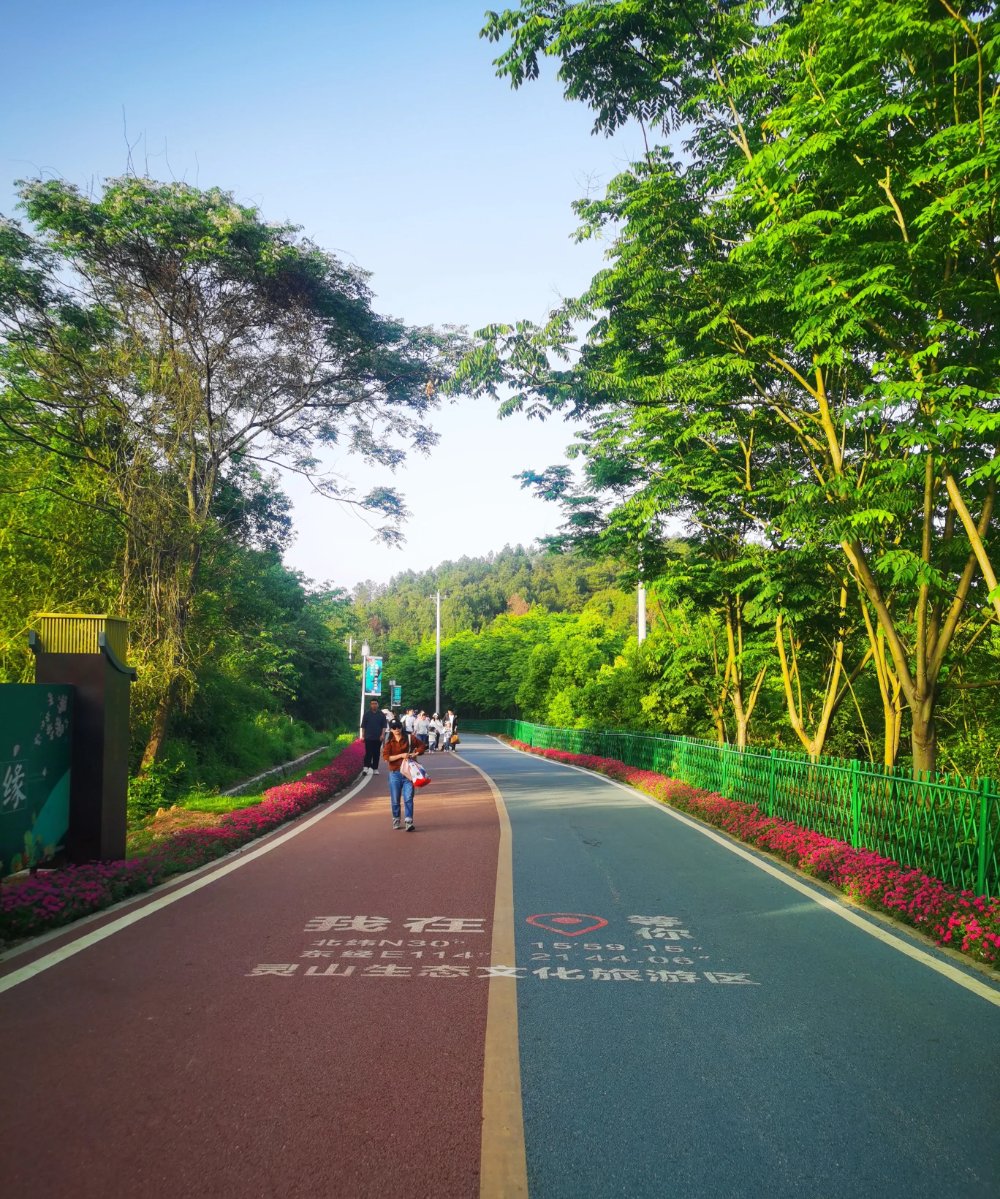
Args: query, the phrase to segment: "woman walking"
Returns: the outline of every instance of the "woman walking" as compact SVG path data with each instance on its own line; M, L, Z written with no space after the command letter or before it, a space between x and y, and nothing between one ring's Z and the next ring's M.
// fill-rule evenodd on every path
M389 726L389 733L381 751L389 772L389 790L393 829L400 829L401 806L399 802L402 798L402 813L405 819L405 831L414 831L413 808L414 783L404 776L401 769L405 761L412 760L424 752L425 746L416 736L406 733L398 719L394 719Z

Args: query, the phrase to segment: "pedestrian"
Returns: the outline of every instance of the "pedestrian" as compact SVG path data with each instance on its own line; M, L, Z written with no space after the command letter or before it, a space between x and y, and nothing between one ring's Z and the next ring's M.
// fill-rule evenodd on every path
M429 752L437 752L439 744L441 729L441 723L438 714L434 713L431 718L429 726L429 739L428 748Z
M420 710L415 720L412 731L415 736L419 738L426 750L428 746L430 722L425 710Z
M403 775L401 768L405 761L414 759L424 752L424 746L416 737L406 732L398 720L392 720L388 735L381 751L389 771L389 790L393 829L400 829L401 799L406 831L414 831L413 809L414 783Z
M365 753L363 770L370 774L376 773L378 769L380 752L384 733L388 724L385 713L381 710L377 699L372 699L368 711L363 714L361 725L361 735L364 740Z
M447 710L446 718L449 728L448 736L449 748L455 751L455 747L450 738L458 736L458 718L452 709Z

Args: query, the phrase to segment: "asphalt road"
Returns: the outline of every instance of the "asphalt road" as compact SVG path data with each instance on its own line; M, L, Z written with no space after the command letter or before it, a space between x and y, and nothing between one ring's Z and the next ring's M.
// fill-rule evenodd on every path
M543 1197L784 1196L995 1196L1000 1194L1000 995L991 984L992 1001L898 949L918 942L905 937L876 938L821 902L829 896L782 869L761 870L762 856L731 850L725 840L607 780L482 742L465 750L502 791L513 831L515 912L521 1069L530 1194ZM950 967L950 958L932 951L926 956ZM983 989L981 975L969 971L970 984ZM864 924L881 933L886 926L865 918Z
M415 834L391 831L383 776L219 866L0 959L0 1172L4 1194L59 1198L96 1196L513 1196L527 1192L533 1199L666 1196L869 1197L885 1193L956 1198L1000 1195L1000 986L762 858L606 780L514 752L487 738L463 736L462 755L429 757L433 784L417 794Z
M207 871L190 894L183 884L0 964L0 1055L4 1080L0 1121L0 1176L4 1196L246 1199L251 1196L466 1196L478 1193L484 1034L488 991L477 967L489 959L498 834L496 810L487 786L462 763L434 763L435 782L416 799L416 833L391 830L385 774L366 783L341 806L305 820L229 863L229 873ZM48 966L53 954L134 915L142 918ZM2 990L34 966L40 972Z

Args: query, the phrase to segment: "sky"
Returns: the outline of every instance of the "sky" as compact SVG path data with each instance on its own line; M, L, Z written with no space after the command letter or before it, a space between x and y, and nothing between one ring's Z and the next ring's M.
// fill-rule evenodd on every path
M92 1L36 0L9 5L3 23L4 49L0 85L0 213L16 217L14 179L55 176L89 189L132 168L139 174L230 191L269 220L294 222L317 244L370 272L376 310L414 325L461 325L472 331L494 321L543 320L561 298L579 294L602 264L601 242L574 243L572 200L597 193L640 152L639 132L627 131L612 140L591 134L592 116L582 104L564 100L552 64L540 80L514 92L491 66L500 49L480 38L484 0L310 0ZM445 561L531 543L559 527L559 510L522 489L515 474L561 461L574 430L560 420L498 419L491 401L462 400L434 414L441 439L429 457L410 458L396 476L386 476L358 459L329 457L323 463L351 481L359 494L386 482L400 489L411 512L401 549L373 542L373 528L353 509L313 495L297 480L286 478L296 534L285 563L315 583L352 589L364 580L382 585L404 570L426 571Z

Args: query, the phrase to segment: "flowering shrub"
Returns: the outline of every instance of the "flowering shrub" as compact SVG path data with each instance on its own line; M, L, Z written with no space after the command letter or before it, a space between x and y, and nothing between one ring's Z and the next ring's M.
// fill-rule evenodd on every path
M530 747L521 741L503 738L518 749L567 764L583 767L616 779L727 832L735 838L780 857L803 872L832 885L862 904L888 913L932 936L941 945L949 946L991 966L1000 966L1000 899L976 895L971 891L954 891L940 881L865 849L856 848L803 827L765 815L756 805L730 800L647 770L629 766L619 760Z
M355 779L360 772L364 755L364 743L359 740L346 747L325 767L298 781L281 784L265 792L261 804L227 813L215 825L181 830L158 844L144 858L70 866L3 887L0 893L0 943L38 934L146 890L176 874L189 871L223 855L289 821L327 799Z

